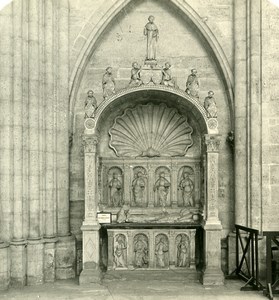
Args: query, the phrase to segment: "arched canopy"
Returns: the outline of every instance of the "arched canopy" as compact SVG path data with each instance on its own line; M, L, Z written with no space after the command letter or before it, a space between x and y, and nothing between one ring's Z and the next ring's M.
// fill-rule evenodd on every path
M111 97L102 102L97 109L95 114L94 133L97 133L102 125L102 121L106 118L108 113L115 107L117 107L123 103L127 102L131 104L146 103L151 101L154 103L164 103L168 106L174 107L181 111L185 111L189 114L193 115L201 130L204 134L213 133L218 133L218 124L216 119L216 125L213 129L210 123L211 119L207 118L205 109L198 100L191 97L181 90L176 89L158 85L160 86L145 86L129 88L120 91ZM85 124L86 130L88 130L87 126Z

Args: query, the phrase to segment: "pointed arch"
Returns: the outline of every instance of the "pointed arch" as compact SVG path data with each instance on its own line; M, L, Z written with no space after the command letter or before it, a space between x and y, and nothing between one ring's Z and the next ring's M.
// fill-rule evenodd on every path
M79 35L84 38L84 43L81 49L76 49L80 52L71 74L70 81L70 97L69 101L70 117L70 122L69 127L72 132L73 120L73 113L78 89L86 67L92 54L94 51L96 42L110 23L118 13L134 0L116 0L112 1L106 1L91 17ZM183 14L189 19L206 42L212 56L219 70L225 89L228 99L230 113L231 127L233 127L234 114L233 75L229 63L223 50L213 33L207 25L193 8L183 0L169 0L168 2L173 5Z

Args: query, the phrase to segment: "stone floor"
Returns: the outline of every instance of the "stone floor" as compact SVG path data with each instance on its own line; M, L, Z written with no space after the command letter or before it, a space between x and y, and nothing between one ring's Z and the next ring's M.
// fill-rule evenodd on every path
M28 286L21 289L15 289L11 288L7 291L0 292L0 299L22 299L26 300L41 299L68 299L125 300L162 300L166 299L170 300L189 299L219 300L234 299L267 299L261 292L253 291L240 291L240 287L243 286L243 282L236 280L228 280L223 287L217 287L205 288L196 280L191 276L186 276L181 272L174 270L162 272L154 271L147 272L137 271L109 272L104 279L102 285L78 286L78 280L61 280L51 284L46 284L38 286Z

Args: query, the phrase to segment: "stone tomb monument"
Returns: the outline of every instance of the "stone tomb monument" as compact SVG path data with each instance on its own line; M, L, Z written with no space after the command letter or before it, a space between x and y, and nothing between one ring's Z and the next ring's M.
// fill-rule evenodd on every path
M220 241L222 228L218 216L218 155L220 143L218 128L217 114L210 114L208 106L203 107L196 97L197 85L193 88L189 80L187 92L176 87L170 72L170 64L166 63L164 69L157 67L156 52L159 31L154 22L154 17L150 16L143 30L147 40L146 60L143 67L139 67L137 63L132 63L131 80L125 89L117 92L110 68L107 68L103 79L104 99L94 112L85 118L85 129L83 138L84 152L85 190L85 219L81 228L83 232L83 270L80 276L80 283L97 282L100 278L100 265L104 264L107 269L123 270L128 269L145 269L194 268L197 263L197 252L200 260L205 252L203 280L203 284L223 284L223 276L220 266L221 256ZM100 225L97 218L97 212L106 212L112 214L112 224L104 224L100 235ZM202 227L204 236L204 244L196 249L196 231ZM111 118L113 111L118 112Z

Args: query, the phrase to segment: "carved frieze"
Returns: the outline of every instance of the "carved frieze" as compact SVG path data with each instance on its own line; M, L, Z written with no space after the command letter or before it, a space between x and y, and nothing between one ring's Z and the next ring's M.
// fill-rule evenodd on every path
M116 118L112 127L109 131L110 137L110 146L118 156L139 157L157 157L164 156L168 157L179 156L184 156L189 148L194 143L191 136L193 129L187 122L186 118L178 113L176 109L169 108L164 104L157 105L151 104L146 105L139 105L132 109L126 109L123 115Z

